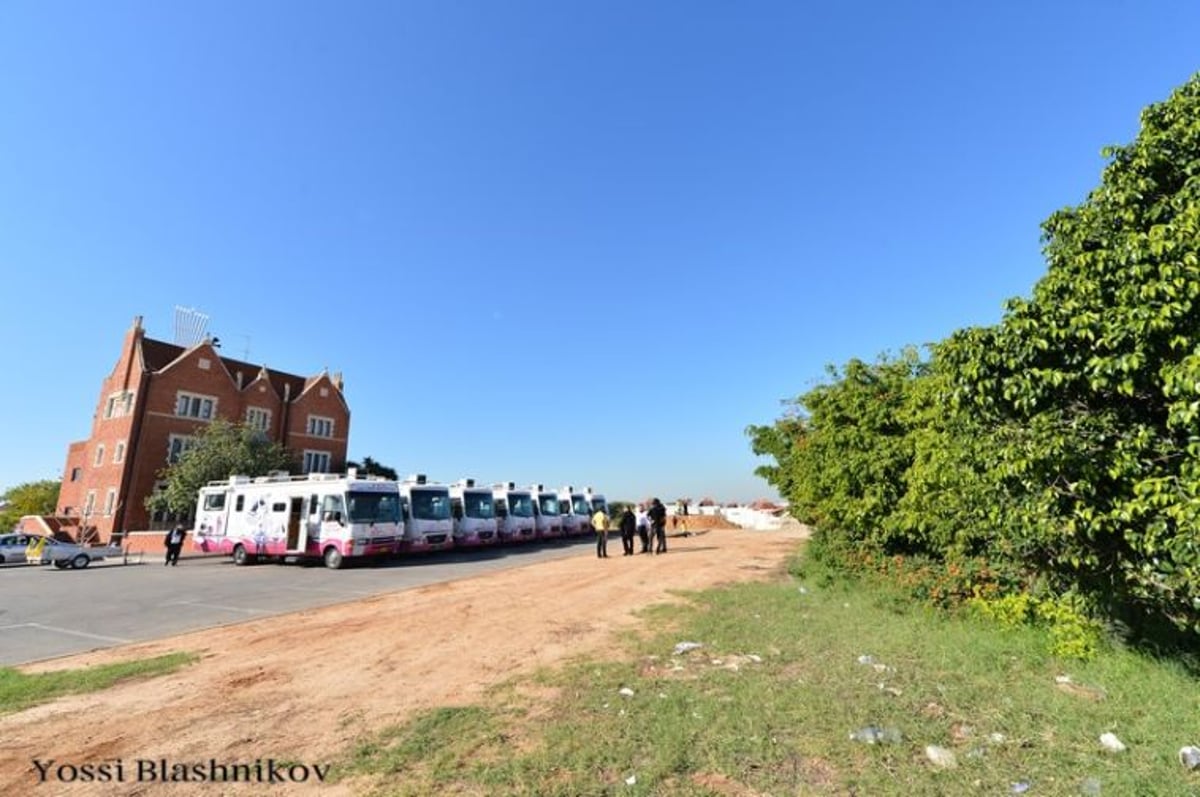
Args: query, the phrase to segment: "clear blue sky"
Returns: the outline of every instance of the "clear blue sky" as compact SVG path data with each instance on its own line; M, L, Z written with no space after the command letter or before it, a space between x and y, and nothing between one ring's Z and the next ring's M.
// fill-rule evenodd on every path
M778 418L782 402L820 381L825 365L941 339L959 327L999 321L1004 298L1027 293L1043 271L1038 224L1058 207L1079 202L1100 180L1102 146L1133 139L1140 111L1200 70L1200 5L1183 2L654 2L650 0L355 2L67 2L12 0L0 4L0 259L7 382L0 403L6 429L0 488L60 475L69 441L86 438L100 387L134 315L143 315L149 336L172 340L176 304L203 310L225 353L300 374L342 370L353 415L349 453L433 477L591 484L612 497L751 499L775 494L757 476L744 427Z

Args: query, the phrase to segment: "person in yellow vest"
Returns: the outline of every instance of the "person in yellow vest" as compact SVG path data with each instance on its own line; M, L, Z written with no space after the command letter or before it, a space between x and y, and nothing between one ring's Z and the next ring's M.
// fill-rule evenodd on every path
M26 554L27 562L31 564L41 564L43 553L47 544L46 537L40 536L31 536L26 548Z
M597 537L597 558L607 558L607 539L609 528L609 519L603 508L596 510L591 520L592 525Z

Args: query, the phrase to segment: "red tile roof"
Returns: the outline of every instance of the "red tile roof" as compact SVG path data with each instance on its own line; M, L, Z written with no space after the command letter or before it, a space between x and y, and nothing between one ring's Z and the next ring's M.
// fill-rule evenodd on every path
M143 363L152 371L160 371L188 350L180 346L149 338L143 338L141 342ZM285 395L285 386L289 387L288 397L292 401L303 392L309 380L304 377L267 368L267 374L271 385L281 397ZM243 373L243 385L247 385L255 379L263 369L262 365L248 363L230 358L220 357L229 374L235 378L238 371Z

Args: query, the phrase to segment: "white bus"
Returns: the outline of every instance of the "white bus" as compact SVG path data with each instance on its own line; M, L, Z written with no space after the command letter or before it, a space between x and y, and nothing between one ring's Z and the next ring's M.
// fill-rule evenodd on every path
M449 486L453 524L454 547L472 547L496 544L499 539L497 531L497 523L492 489L477 485L474 479L466 478L453 483Z
M499 536L501 542L529 541L535 539L536 533L532 496L528 490L518 489L514 482L493 484L493 496Z
M244 565L262 557L321 558L328 568L340 568L347 558L396 554L402 528L399 496L394 481L372 478L359 478L353 468L346 475L314 473L297 477L282 472L263 477L233 476L226 481L212 482L199 490L193 546L199 550L229 554L237 565Z
M399 483L399 492L404 529L399 548L400 552L420 552L449 549L454 544L450 492L446 485L428 483L425 474L413 474Z
M576 491L572 485L566 485L558 490L558 496L561 515L566 533L570 536L588 534L592 532L590 504L583 492Z
M602 509L608 515L609 511L606 499L604 495L599 493L594 492L593 487L585 487L584 494L587 499L593 513Z
M557 493L553 491L547 491L542 483L529 486L534 511L535 529L536 536L541 539L551 539L563 537L563 525Z

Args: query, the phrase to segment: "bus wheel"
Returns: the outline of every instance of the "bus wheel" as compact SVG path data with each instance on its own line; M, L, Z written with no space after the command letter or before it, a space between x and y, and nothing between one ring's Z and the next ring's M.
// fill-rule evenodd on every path
M243 545L239 544L235 546L232 555L233 561L235 565L240 566L247 565L250 561L250 556Z
M325 566L330 569L339 569L342 565L344 561L342 554L334 546L330 546L325 549L323 558Z

